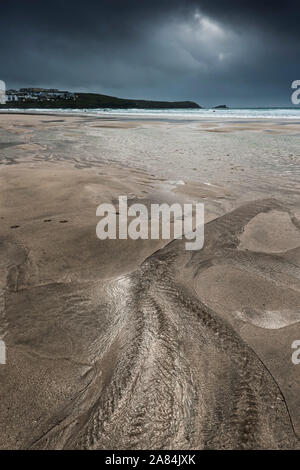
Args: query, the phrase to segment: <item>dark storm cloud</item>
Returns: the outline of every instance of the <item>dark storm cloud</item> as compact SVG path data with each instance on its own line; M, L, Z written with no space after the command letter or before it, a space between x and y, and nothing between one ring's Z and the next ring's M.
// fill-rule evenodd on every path
M203 104L215 104L226 102L230 105L290 105L290 81L300 78L299 55L300 31L299 27L300 13L299 3L294 1L281 2L190 0L151 1L87 0L83 2L56 0L50 2L29 0L25 1L1 2L0 29L1 79L5 80L9 87L30 86L49 86L76 90L101 92L126 97L168 99L191 99Z

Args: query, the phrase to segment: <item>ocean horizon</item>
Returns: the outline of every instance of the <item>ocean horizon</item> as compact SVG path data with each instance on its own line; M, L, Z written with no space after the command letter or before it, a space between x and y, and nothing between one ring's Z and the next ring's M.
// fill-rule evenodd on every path
M250 108L236 108L220 109L206 108L196 109L188 108L184 109L180 108L172 109L142 109L132 108L128 109L108 108L81 109L65 108L30 108L26 109L20 108L11 108L1 109L1 113L39 113L43 114L48 113L57 113L103 115L132 116L165 117L191 119L214 118L221 118L228 119L232 118L241 119L300 119L300 108L292 107L282 107Z

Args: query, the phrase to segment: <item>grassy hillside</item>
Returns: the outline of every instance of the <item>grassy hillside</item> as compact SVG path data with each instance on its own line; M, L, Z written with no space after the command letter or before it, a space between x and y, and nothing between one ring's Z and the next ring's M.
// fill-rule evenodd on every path
M50 101L46 100L42 101L38 100L30 100L6 103L5 105L1 105L1 108L71 108L77 108L81 109L86 108L122 108L126 109L133 108L161 109L180 108L201 108L198 104L190 101L174 102L140 100L123 99L100 94L88 93L76 93L76 99L54 99Z

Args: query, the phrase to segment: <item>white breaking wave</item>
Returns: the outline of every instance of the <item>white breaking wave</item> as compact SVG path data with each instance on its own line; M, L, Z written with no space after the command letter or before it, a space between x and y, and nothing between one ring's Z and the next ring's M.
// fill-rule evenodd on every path
M39 113L43 114L48 113L66 113L103 116L108 115L114 116L147 117L157 118L188 119L195 120L199 119L216 118L230 119L234 118L239 119L300 119L300 108L253 108L219 109L112 109L108 108L86 109L38 109L34 108L30 109L2 109L1 112L6 112Z

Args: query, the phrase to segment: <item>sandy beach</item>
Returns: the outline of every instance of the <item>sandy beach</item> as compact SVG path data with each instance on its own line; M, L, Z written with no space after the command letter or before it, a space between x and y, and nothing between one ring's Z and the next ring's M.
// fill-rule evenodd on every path
M0 337L7 346L7 362L0 366L0 449L300 449L300 366L292 362L292 343L300 338L300 124L297 120L186 120L124 118L51 114L0 114ZM202 251L186 251L183 240L100 240L96 238L96 207L103 202L115 203L120 194L138 202L205 202L205 242Z

